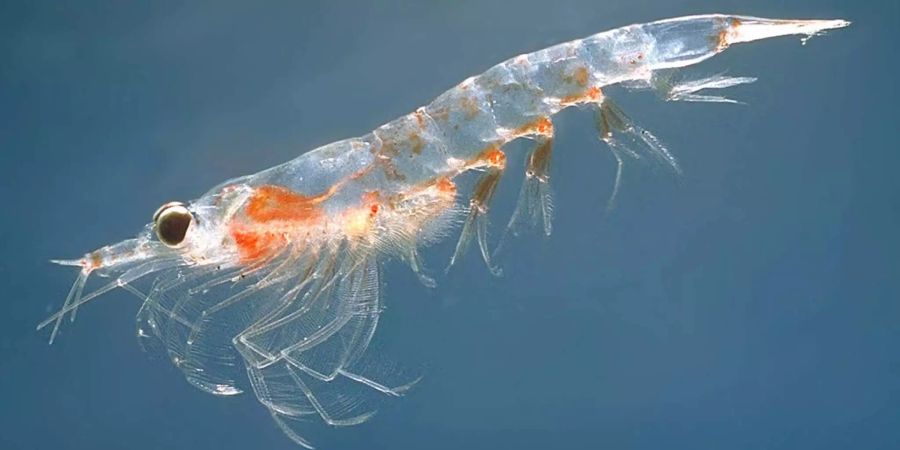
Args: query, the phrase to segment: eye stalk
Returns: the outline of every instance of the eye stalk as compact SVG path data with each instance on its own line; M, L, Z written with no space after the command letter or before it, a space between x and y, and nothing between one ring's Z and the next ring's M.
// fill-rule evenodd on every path
M188 228L193 220L193 216L183 203L177 202L170 202L161 206L155 213L153 217L153 222L155 231L158 238L161 242L170 247L175 247L181 244L184 240Z

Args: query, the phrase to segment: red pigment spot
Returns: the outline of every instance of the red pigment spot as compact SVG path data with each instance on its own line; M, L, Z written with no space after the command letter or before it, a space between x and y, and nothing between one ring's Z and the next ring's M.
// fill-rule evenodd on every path
M378 213L380 208L381 194L377 191L366 191L362 196L362 200L364 204L369 204L370 217L374 217Z

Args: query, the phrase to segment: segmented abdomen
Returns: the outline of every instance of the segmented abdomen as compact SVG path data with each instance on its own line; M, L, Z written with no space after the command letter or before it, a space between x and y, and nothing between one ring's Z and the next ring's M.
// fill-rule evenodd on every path
M653 49L653 39L638 26L631 26L554 46L528 54L517 56L494 66L482 74L465 80L415 112L399 118L375 130L380 157L386 160L387 176L407 184L420 183L427 179L456 174L467 163L477 159L488 148L501 146L515 138L534 133L533 125L567 107L582 103L595 103L601 100L601 86L642 76L642 68L647 68Z

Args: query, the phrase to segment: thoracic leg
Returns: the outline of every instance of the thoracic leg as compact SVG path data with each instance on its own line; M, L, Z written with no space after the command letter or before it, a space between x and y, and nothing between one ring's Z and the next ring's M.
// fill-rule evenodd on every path
M597 127L601 134L601 139L608 144L617 146L624 152L636 159L640 159L644 153L667 165L677 173L680 173L680 168L675 158L652 133L633 122L613 101L606 97L599 106L597 117Z
M607 204L607 209L614 207L616 198L620 190L623 172L624 156L628 156L634 159L641 159L645 156L650 156L654 159L665 164L680 175L680 168L676 159L660 142L653 134L637 125L616 105L608 98L604 98L596 110L596 126L601 140L607 144L617 162L615 179L611 195Z
M740 102L723 96L698 93L708 89L723 89L743 84L753 83L758 79L754 77L732 77L721 74L705 78L673 81L671 75L656 77L651 82L652 86L668 101L704 102L730 103L735 104Z
M432 288L436 287L436 283L434 279L426 274L417 247L412 247L407 252L406 259L412 270L422 284L427 287Z
M549 236L552 231L552 192L550 186L550 163L552 158L553 144L553 129L550 125L542 133L535 135L536 144L527 158L525 174L516 207L508 223L503 235L494 254L498 254L502 250L509 235L516 236L526 227L536 227L540 224L542 230L545 235Z
M287 367L288 372L298 388L300 389L323 420L328 424L334 426L350 426L365 422L375 414L375 411L369 411L358 415L345 418L338 418L333 416L296 372L292 368Z
M360 383L385 394L397 397L401 396L419 381L419 378L400 386L390 387L366 377L355 373L340 369L338 372L345 377Z
M613 188L607 203L607 211L610 211L614 208L616 199L621 185L622 176L623 172L624 160L617 147L610 145L610 150L617 162L615 178Z
M452 266L456 261L464 253L474 235L476 239L483 258L490 271L498 276L502 273L500 269L492 264L487 239L487 216L494 193L505 168L506 159L504 153L497 147L486 152L484 160L485 172L476 185L471 199L469 203L469 212L455 250L448 267Z

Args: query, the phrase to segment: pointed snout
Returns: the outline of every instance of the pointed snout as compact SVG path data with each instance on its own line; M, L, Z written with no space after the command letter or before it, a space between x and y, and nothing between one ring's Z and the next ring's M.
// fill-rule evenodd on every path
M86 254L82 258L74 260L51 260L51 262L62 265L80 267L86 272L103 271L119 272L135 264L160 255L160 253L166 250L164 246L145 238L140 237L122 241L118 243L105 246Z

